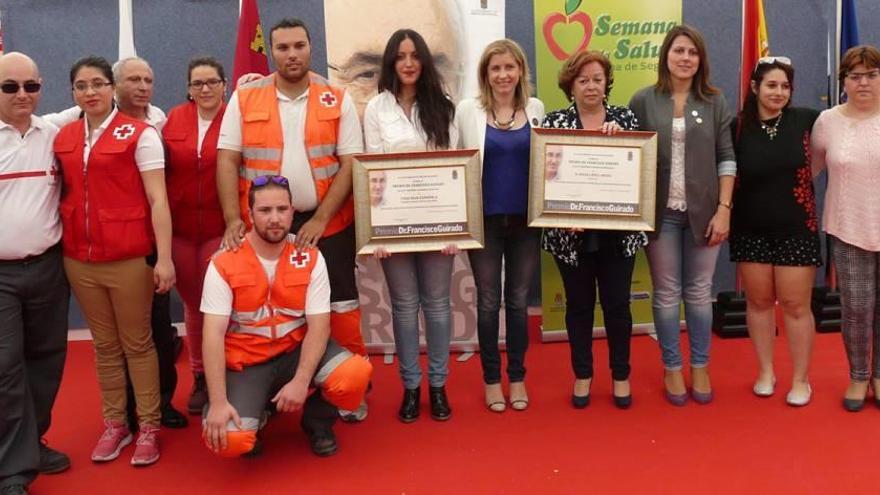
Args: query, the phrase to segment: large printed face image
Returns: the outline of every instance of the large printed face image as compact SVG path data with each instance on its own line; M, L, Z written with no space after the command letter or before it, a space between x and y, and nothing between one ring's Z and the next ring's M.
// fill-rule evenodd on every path
M383 53L387 42L393 32L402 28L410 28L422 35L431 51L438 69L443 77L449 95L457 102L462 83L465 46L462 17L456 0L378 0L366 1L326 0L324 8L327 43L328 74L332 83L345 87L355 103L361 117L368 101L377 94Z

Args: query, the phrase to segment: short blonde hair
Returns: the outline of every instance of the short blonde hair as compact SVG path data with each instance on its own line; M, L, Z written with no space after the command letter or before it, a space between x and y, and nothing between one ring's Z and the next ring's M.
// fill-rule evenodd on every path
M514 94L514 104L516 109L524 109L532 92L530 69L524 53L519 44L509 39L500 39L489 44L482 53L478 67L479 95L478 99L483 108L489 110L494 109L494 96L489 82L488 69L491 58L496 55L509 54L515 59L520 69L520 79Z

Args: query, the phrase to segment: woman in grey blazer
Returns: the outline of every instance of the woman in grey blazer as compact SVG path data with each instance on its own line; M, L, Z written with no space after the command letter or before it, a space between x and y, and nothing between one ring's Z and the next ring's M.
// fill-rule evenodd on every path
M652 300L653 317L666 371L664 380L667 399L675 405L684 405L688 397L682 369L680 346L680 304L683 299L689 342L693 400L702 404L710 402L713 396L708 370L712 315L711 294L712 282L720 245L728 237L732 196L736 167L730 127L732 116L721 92L709 82L709 66L704 41L697 29L681 24L668 32L661 47L657 84L636 92L629 105L638 118L642 130L652 130L658 133L658 163L656 231L651 234L647 252L654 289Z

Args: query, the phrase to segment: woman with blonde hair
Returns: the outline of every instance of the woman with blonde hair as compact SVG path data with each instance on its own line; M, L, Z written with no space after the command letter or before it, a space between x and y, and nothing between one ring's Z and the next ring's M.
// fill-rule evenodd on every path
M504 266L504 290L507 357L511 408L524 411L528 406L528 395L524 384L525 374L524 357L528 345L527 326L527 301L528 291L539 260L540 231L527 226L527 207L531 127L539 127L545 108L540 101L531 97L530 71L523 51L517 43L507 38L490 43L483 52L478 66L479 94L475 98L463 100L457 107L456 116L460 148L479 148L481 157L485 247L480 250L471 250L469 256L477 289L478 336L487 407L494 412L503 412L507 407L501 384L501 360L498 343L500 306L502 297L502 266Z

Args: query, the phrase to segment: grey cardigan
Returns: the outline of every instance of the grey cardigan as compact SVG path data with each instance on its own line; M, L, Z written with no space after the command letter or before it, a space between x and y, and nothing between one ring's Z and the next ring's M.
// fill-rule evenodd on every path
M685 187L688 219L697 245L706 245L704 233L717 208L719 199L719 170L733 171L735 176L735 156L730 129L732 115L722 94L711 95L708 101L699 100L692 92L686 103L684 115L686 122L685 167ZM671 168L671 140L674 105L671 95L659 92L653 85L640 90L632 97L629 106L639 120L641 130L658 132L658 160L656 202L656 230L648 235L652 239L656 239L659 233L668 198Z

